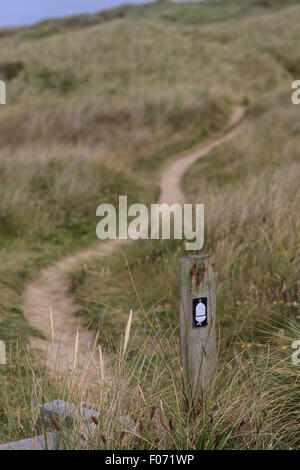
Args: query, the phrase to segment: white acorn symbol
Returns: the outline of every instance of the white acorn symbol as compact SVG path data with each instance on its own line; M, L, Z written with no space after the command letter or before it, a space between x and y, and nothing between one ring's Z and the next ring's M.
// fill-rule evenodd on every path
M201 298L199 301L199 302L196 307L196 311L195 320L197 324L198 325L199 325L206 320L206 311L205 304L201 302Z

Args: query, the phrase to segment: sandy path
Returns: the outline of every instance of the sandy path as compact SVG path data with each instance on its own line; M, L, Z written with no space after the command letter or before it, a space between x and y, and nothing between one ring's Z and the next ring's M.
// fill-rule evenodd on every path
M117 250L120 245L124 244L124 240L114 240L107 242L97 242L93 248L80 251L65 257L52 266L42 270L38 278L28 283L24 293L23 308L25 317L30 325L41 332L46 339L31 338L30 346L37 351L38 355L44 358L46 366L50 372L56 370L58 374L67 375L73 367L76 338L78 331L78 357L76 370L81 371L88 368L94 374L97 368L97 360L94 354L97 338L96 333L87 330L80 325L80 321L72 313L79 307L69 293L70 286L65 273L74 269L79 262L86 260L93 256L108 256ZM236 107L233 112L225 128L228 132L221 137L180 158L168 163L162 173L160 185L161 190L160 203L183 202L184 198L181 188L181 180L187 168L200 158L205 156L214 148L231 139L236 134L236 129L230 130L242 119L244 112L244 108ZM109 358L104 357L104 364Z

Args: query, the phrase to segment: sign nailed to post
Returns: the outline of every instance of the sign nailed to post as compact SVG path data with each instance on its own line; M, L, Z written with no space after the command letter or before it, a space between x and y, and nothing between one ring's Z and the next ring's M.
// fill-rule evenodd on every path
M207 326L208 323L207 318L207 297L202 297L194 299L193 300L193 325L195 328Z

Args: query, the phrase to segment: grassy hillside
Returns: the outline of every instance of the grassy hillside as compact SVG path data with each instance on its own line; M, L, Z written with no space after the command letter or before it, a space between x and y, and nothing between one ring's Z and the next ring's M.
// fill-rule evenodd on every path
M101 323L102 332L101 343L114 352L118 351L130 308L134 309L133 336L123 373L130 377L122 403L134 420L146 419L152 407L162 401L168 420L172 415L178 430L168 445L173 448L295 448L299 439L297 401L299 379L296 366L291 363L291 341L299 338L298 287L299 227L297 189L299 170L298 108L290 104L290 81L299 78L300 2L272 0L210 0L202 4L161 2L145 6L127 6L95 15L47 21L29 28L0 31L0 77L7 80L8 105L0 107L0 287L0 336L9 346L11 367L1 368L0 397L0 442L33 434L25 404L32 398L32 379L23 350L30 331L23 317L21 298L26 281L38 275L38 270L66 253L95 241L96 207L102 202L116 201L119 194L127 194L132 202L155 202L158 196L158 176L165 161L220 133L234 105L243 103L248 109L247 118L235 140L215 150L185 174L184 188L189 201L206 203L206 239L204 252L215 252L218 274L218 317L220 332L220 376L216 382L217 400L207 403L207 413L182 418L181 409L173 406L181 384L168 374L171 365L178 377L177 320L177 263L185 248L180 243L136 242L125 251L136 286L132 284L123 256L116 255L99 263L92 260L71 273L72 294L84 300L79 313L92 328ZM154 445L155 438L151 433L134 445L140 447ZM47 384L43 396L56 398L58 393L54 384ZM144 314L134 289L141 294L142 304L153 326L144 326ZM7 63L22 63L12 74ZM245 420L241 415L250 402L251 408ZM215 416L210 428L207 424L207 415ZM137 391L137 385L143 389L145 402ZM243 423L239 428L232 426L233 421ZM139 363L139 372L129 369ZM142 294L145 283L148 287L147 295ZM137 413L136 400L142 401ZM229 399L233 407L225 409ZM269 366L263 369L267 357ZM158 346L163 342L164 353Z
M49 36L62 33L69 30L73 31L79 29L88 28L93 25L102 24L119 19L129 19L138 20L143 19L152 20L156 22L169 22L193 25L220 22L230 19L234 19L263 14L270 11L279 11L283 8L292 5L299 4L299 0L250 0L228 0L226 3L222 0L209 0L201 3L196 1L180 3L167 0L158 1L139 5L126 4L116 8L101 11L97 14L83 14L65 18L53 19L47 19L29 27L4 28L0 30L0 38L10 37L18 35L22 38L36 40Z

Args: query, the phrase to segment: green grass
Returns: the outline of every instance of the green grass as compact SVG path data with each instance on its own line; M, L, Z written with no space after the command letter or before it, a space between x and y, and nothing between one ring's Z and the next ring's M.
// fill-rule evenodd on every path
M203 250L216 253L218 276L218 304L219 318L226 332L222 341L230 342L230 331L235 318L244 322L245 336L250 343L261 326L279 313L295 319L297 302L297 261L299 254L297 231L297 182L299 175L299 159L300 151L294 128L297 116L297 109L290 106L279 92L267 113L245 122L234 140L214 150L188 170L183 183L189 202L205 203L206 213L206 241ZM127 270L123 255L117 254L109 259L84 263L72 277L74 294L80 298L91 299L91 303L84 300L81 313L95 328L101 322L102 328L117 336L120 328L119 323L123 317L121 328L125 326L128 309L140 310ZM177 261L179 256L184 254L184 246L179 242L148 242L134 242L124 249L145 308L153 314L165 328L177 319ZM251 318L247 317L253 309L256 313ZM273 302L284 301L275 307ZM142 331L140 323L136 329Z

